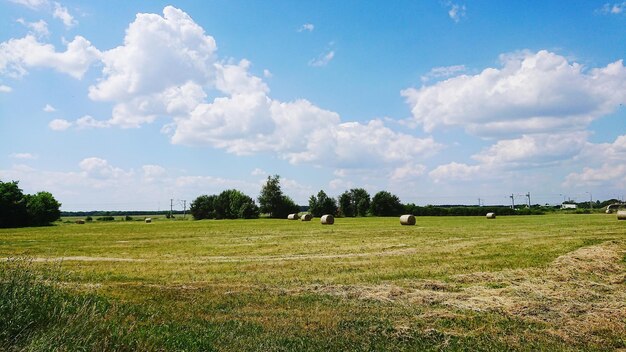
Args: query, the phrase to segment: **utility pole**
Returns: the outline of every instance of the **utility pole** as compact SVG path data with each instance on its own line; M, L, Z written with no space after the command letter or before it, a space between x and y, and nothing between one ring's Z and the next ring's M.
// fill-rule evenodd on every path
M478 206L482 206L481 202L481 198L478 198Z
M513 211L515 209L514 198L514 194L511 194L510 198L511 198L512 203L512 207Z
M183 215L183 219L185 219L186 213L186 200L183 200L183 210L184 208Z
M172 218L173 206L173 199L170 199L170 219Z
M530 192L527 192L526 196L528 199L528 206L530 209L531 205L531 201Z

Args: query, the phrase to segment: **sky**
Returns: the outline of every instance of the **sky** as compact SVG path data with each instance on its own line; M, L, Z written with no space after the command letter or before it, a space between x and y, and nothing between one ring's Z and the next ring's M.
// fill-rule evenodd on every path
M256 199L268 175L280 174L283 191L301 205L320 190L336 197L348 189L361 187L373 194L381 190L391 191L407 204L502 204L525 203L530 192L532 204L557 204L566 199L580 201L626 197L626 2L620 1L330 1L110 1L0 0L0 181L17 180L26 194L49 190L62 204L62 210L168 210L172 198L175 210L199 196L236 188Z

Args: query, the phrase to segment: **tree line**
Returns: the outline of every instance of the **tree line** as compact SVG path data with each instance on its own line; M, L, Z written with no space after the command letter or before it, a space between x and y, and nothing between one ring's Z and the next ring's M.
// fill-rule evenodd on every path
M61 204L48 192L39 192L35 194L24 194L22 190L18 187L18 181L6 182L0 181L0 228L10 228L32 226L41 226L50 224L60 218L60 208Z

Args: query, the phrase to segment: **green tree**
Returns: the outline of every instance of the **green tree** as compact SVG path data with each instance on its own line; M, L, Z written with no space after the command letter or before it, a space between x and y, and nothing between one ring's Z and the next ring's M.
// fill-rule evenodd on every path
M339 198L339 204L340 210L343 216L349 217L362 216L367 216L370 206L370 196L368 192L364 189L360 188L356 188L344 192Z
M192 202L190 206L190 212L195 220L208 219L215 219L215 204L217 197L216 195L201 195Z
M60 208L61 204L48 192L39 192L34 195L28 195L25 197L26 203L26 209L30 225L41 226L46 225L59 219L60 217Z
M315 217L320 217L325 214L336 215L338 209L336 199L328 197L326 193L321 189L316 196L312 195L309 200L309 212Z
M280 186L280 175L275 175L273 176L268 176L267 181L263 186L260 194L258 198L261 213L265 213L269 215L269 217L276 218L284 218L290 213L299 211L299 207L294 203L292 199L282 193Z
M341 215L345 217L352 217L356 216L356 208L354 203L353 202L352 195L350 191L346 191L340 195L339 198L339 207Z
M376 193L372 199L370 207L370 212L375 216L396 216L401 215L404 210L404 206L401 204L400 200L397 196L390 193L386 191L381 191Z
M6 182L0 181L0 228L6 228L26 226L28 221L27 220L26 203L22 191L18 186L18 181Z

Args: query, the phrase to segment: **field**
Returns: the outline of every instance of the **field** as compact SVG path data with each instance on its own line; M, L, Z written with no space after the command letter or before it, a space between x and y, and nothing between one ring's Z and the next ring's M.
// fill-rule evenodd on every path
M614 215L585 215L508 216L490 220L480 217L419 217L416 226L400 226L397 218L339 218L333 226L321 226L318 218L310 222L275 220L169 221L162 218L150 224L136 221L57 225L49 227L0 230L0 246L2 294L0 308L5 331L14 324L12 332L0 333L0 349L31 350L256 350L260 351L283 350L613 350L626 348L626 221L618 222Z

